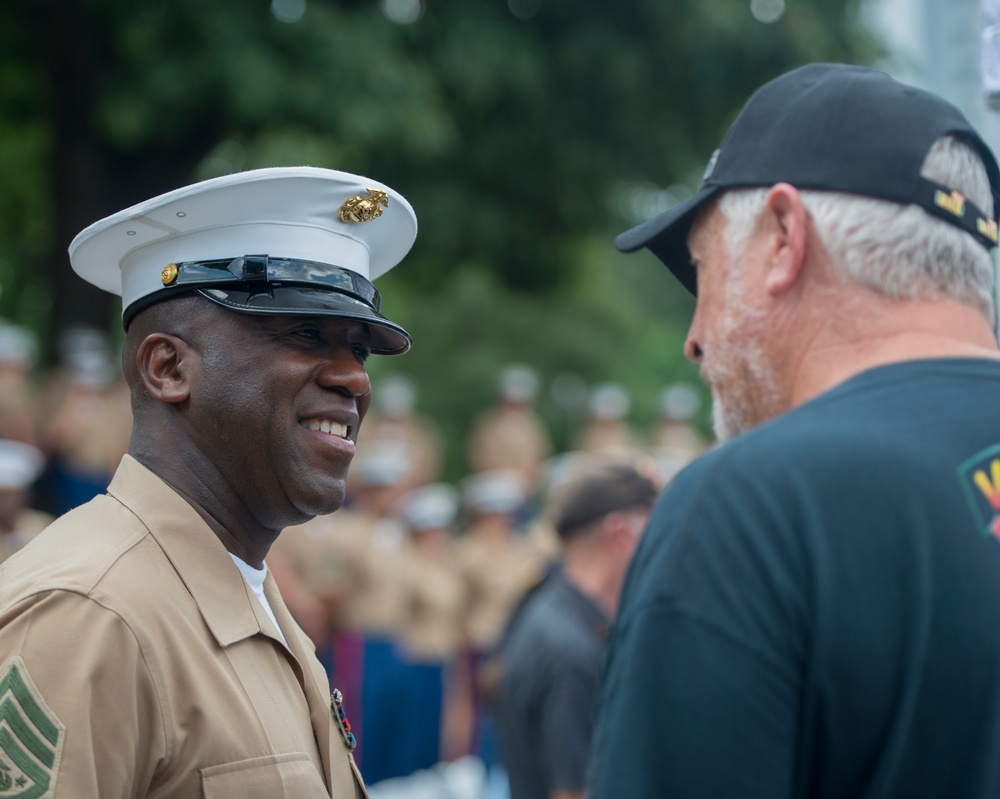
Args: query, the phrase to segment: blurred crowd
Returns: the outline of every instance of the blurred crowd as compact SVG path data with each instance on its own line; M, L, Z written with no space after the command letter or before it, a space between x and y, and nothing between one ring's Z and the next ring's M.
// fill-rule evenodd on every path
M559 561L560 543L546 514L549 496L581 467L603 459L640 463L661 485L708 446L693 427L700 400L690 385L676 384L663 389L658 424L644 437L629 427L630 396L621 384L602 384L591 390L586 417L568 451L556 453L548 430L536 411L539 377L528 367L513 364L498 374L495 403L481 412L466 435L467 476L456 482L442 482L443 447L436 425L419 412L416 384L402 374L385 375L375 386L374 403L362 427L343 510L284 531L266 560L289 608L314 643L335 687L341 691L358 745L355 755L369 785L441 764L475 758L487 774L503 772L492 706L498 678L494 653L519 602ZM57 344L57 367L40 377L34 338L25 329L0 321L0 562L25 544L53 518L103 492L128 445L131 421L128 395L111 341L97 330L69 330Z
M68 329L57 342L57 366L43 373L38 368L37 340L24 328L0 319L0 561L6 559L55 518L105 490L127 447L132 423L129 397L113 343L106 334L91 328Z

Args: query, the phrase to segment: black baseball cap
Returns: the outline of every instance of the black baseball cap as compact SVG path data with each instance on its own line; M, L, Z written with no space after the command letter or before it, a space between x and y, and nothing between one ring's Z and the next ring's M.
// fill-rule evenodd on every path
M727 189L771 186L784 181L802 189L840 192L915 205L969 233L988 250L997 245L997 223L954 189L923 178L919 172L934 141L948 134L970 145L982 158L989 177L995 208L1000 206L1000 171L993 153L963 114L942 97L898 81L878 70L839 64L811 64L783 75L762 86L747 102L708 164L700 189L686 201L620 235L615 243L618 250L629 253L647 246L693 295L696 291L696 273L687 250L687 236L700 210L707 202Z

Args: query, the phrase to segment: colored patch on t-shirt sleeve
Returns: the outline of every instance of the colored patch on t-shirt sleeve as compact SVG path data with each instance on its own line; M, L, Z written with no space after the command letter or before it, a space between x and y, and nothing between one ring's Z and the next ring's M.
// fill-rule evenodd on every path
M29 676L26 665L21 657L15 655L0 674L0 799L48 799L54 795L66 729L49 707Z
M975 455L963 463L957 471L971 511L983 536L994 536L1000 539L1000 445L995 445Z

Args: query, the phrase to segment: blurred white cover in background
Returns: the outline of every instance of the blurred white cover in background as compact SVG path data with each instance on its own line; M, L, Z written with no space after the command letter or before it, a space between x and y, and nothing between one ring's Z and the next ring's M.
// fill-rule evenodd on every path
M982 26L980 61L981 78L985 97L987 102L991 108L1000 109L1000 0L980 0Z

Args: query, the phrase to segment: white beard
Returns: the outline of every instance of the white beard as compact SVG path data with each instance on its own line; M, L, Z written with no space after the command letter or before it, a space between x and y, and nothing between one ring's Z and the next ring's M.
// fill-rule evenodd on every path
M732 414L725 406L723 401L713 390L712 395L712 426L716 439L721 443L726 441L743 430L733 431L733 424L731 420Z
M767 314L762 308L749 306L739 301L737 280L730 284L726 313L716 333L708 340L702 365L702 374L712 388L713 408L713 426L717 439L721 442L747 431L777 414L780 410L780 395L776 371L768 359L763 346L768 334Z

